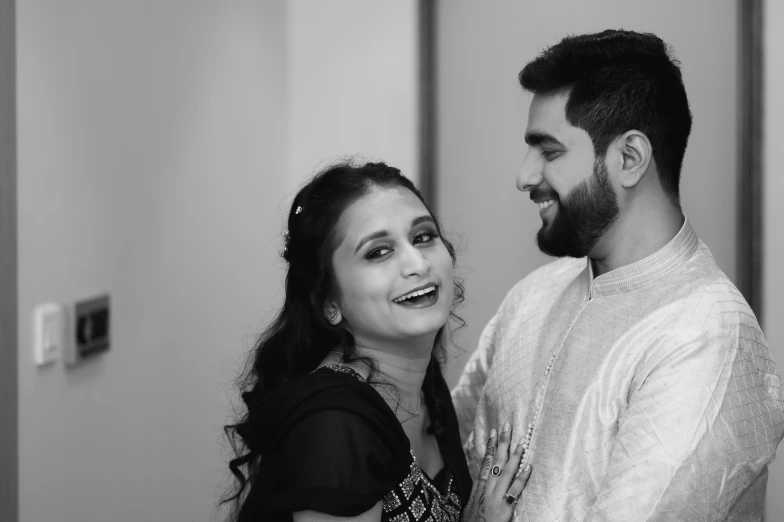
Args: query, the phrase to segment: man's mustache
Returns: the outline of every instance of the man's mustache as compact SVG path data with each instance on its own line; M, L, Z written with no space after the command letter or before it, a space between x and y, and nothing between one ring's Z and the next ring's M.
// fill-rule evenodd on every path
M537 203L548 200L553 200L557 202L559 198L558 194L551 188L547 187L536 187L530 190L530 199Z

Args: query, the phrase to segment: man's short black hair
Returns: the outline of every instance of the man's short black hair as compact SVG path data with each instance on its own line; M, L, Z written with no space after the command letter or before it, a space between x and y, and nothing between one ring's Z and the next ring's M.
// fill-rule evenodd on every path
M525 90L535 93L549 93L565 90L569 91L565 118L572 125L583 129L591 136L596 156L604 157L611 141L628 130L638 130L646 134L652 145L654 158L664 191L678 202L680 173L691 127L692 119L678 61L672 57L666 44L657 35L621 30L607 30L600 33L570 36L543 52L519 73L519 82Z

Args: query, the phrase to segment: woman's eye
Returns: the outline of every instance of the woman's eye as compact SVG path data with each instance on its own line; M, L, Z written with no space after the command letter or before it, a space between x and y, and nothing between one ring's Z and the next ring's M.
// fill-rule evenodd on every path
M366 256L367 259L374 259L382 257L391 251L391 249L387 247L379 247L370 251Z
M437 236L436 232L430 231L424 231L417 234L414 239L414 244L427 243L433 241Z

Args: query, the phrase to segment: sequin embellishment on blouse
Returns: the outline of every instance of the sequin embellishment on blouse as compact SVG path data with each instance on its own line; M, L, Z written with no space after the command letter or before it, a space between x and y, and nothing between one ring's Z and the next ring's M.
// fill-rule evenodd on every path
M332 364L328 365L322 366L335 372L351 375L355 377L362 382L366 382L362 375L352 368L343 364L337 363ZM322 367L318 367L314 372L319 369Z
M397 486L384 497L382 521L397 522L458 522L460 518L461 506L460 497L453 477L449 471L449 479L446 491L443 495L430 481L418 465L412 450L412 461L409 475Z

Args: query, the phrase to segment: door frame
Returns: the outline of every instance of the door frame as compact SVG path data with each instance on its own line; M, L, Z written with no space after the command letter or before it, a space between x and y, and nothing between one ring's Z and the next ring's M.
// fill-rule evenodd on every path
M18 398L18 347L17 232L17 193L16 128L16 57L15 0L0 0L0 426L0 520L19 521Z
M763 147L764 143L763 128L764 120L763 93L763 0L743 0L738 3L739 29L739 57L738 76L740 84L739 125L738 206L737 248L737 281L739 289L760 321L763 315L762 305L763 245Z
M418 5L417 21L418 37L418 120L419 188L431 211L437 216L437 147L437 103L436 96L437 82L436 58L437 22L436 0L419 0Z

